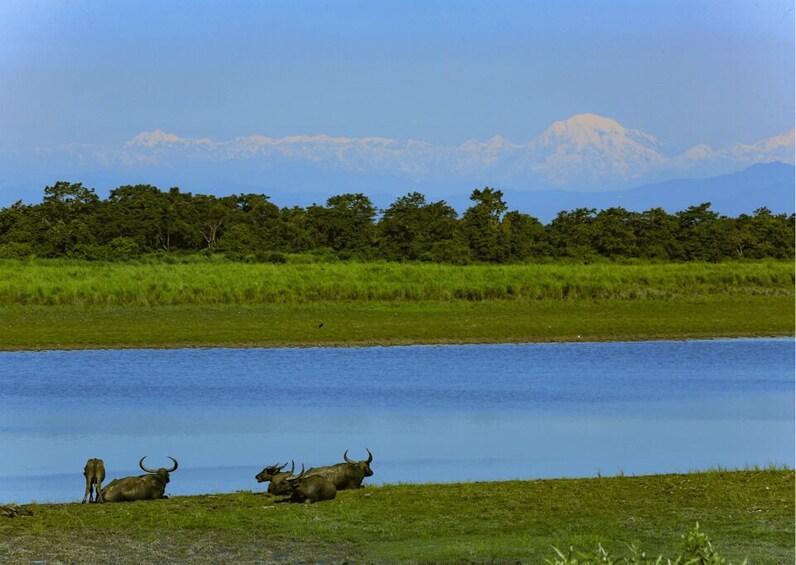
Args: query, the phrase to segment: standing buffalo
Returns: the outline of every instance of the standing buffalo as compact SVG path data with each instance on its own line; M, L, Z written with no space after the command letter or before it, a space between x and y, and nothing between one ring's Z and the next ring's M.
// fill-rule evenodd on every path
M89 503L94 502L104 502L102 491L102 482L105 478L105 469L103 460L94 458L90 458L87 462L84 468L84 475L86 480L85 493L82 503L86 503L88 498Z
M332 482L326 478L320 475L305 475L303 463L301 473L297 476L293 476L286 479L286 483L289 487L291 496L288 500L291 502L310 502L312 503L325 500L331 500L335 498L337 490Z
M280 466L279 464L266 467L258 474L255 477L258 483L270 481L267 492L274 495L286 495L291 493L291 488L285 481L292 476L295 468L294 462L291 460L291 468L289 472L281 472L286 467L286 463Z
M350 460L347 456L347 449L344 455L344 463L328 466L312 468L305 473L307 477L316 475L322 476L332 482L337 490L341 490L361 488L363 479L373 475L373 473L370 467L373 457L370 451L366 448L369 456L367 460L361 461L356 461Z
M145 455L139 462L140 468L148 473L140 476L117 479L108 484L100 493L106 502L121 502L165 498L164 494L166 485L169 481L169 473L178 469L178 461L172 457L168 457L173 461L173 466L169 469L164 468L150 469L143 465Z

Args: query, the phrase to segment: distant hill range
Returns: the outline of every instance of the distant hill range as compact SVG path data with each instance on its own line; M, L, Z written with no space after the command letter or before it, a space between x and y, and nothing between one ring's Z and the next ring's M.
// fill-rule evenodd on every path
M726 216L736 217L742 213L751 214L758 208L765 207L776 213L793 214L795 209L796 169L793 165L777 162L754 165L736 173L700 179L678 179L643 185L632 189L592 193L551 190L523 192L519 191L503 191L510 209L516 209L536 217L546 223L562 210L572 210L576 208L594 208L598 210L614 207L621 207L633 211L644 211L657 207L662 208L671 213L706 202L711 202L711 209ZM470 204L458 197L451 197L449 202L457 209L464 209Z
M127 141L104 144L75 144L0 152L0 207L20 199L29 203L41 202L44 187L60 180L83 183L104 198L111 189L127 184L151 184L166 190L174 185L187 192L210 194L264 193L278 206L323 204L328 196L361 191L382 209L410 191L422 192L430 201L445 200L461 212L468 207L471 190L488 186L502 190L508 206L547 221L563 209L620 207L641 211L659 206L671 212L709 201L715 210L726 215L750 213L763 205L778 213L794 211L794 129L753 143L737 143L717 150L701 144L671 156L656 138L640 130L627 129L613 119L591 114L579 114L553 124L528 142L515 143L497 135L486 141L470 140L456 146L443 146L424 141L371 137L351 138L326 135L275 137L252 135L223 140L186 138L159 130L139 133Z

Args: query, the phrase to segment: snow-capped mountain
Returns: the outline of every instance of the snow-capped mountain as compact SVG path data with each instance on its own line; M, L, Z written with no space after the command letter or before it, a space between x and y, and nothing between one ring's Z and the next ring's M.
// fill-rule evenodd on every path
M794 130L750 144L737 144L717 150L700 144L678 155L667 155L661 143L651 134L625 127L613 119L591 114L581 114L556 122L530 141L518 144L499 135L485 141L471 139L457 146L443 146L420 140L399 140L383 137L336 137L328 135L301 135L282 137L252 135L223 140L184 137L158 129L139 133L125 142L103 145L77 144L40 149L28 154L0 155L0 165L8 182L0 190L0 205L9 199L9 184L31 184L36 191L55 180L72 178L104 191L127 183L144 182L207 192L239 187L248 191L338 193L353 191L395 193L419 190L430 196L464 192L486 185L517 191L556 189L572 191L607 191L678 178L701 178L737 172L755 164L777 162L794 164Z
M448 147L415 140L398 140L382 137L349 138L324 135L302 135L277 138L255 135L220 141L184 138L159 130L144 132L117 146L94 150L94 159L105 165L160 164L178 168L182 161L192 162L225 163L234 168L236 162L252 160L265 170L289 163L294 165L302 163L338 172L401 176L410 182L441 182L459 179L489 179L493 182L507 183L518 189L561 188L586 190L616 188L647 180L659 180L681 176L703 176L731 173L754 164L778 161L794 163L794 131L750 144L738 144L717 150L701 144L679 155L666 156L661 143L649 133L624 127L615 120L593 114L580 114L555 123L529 142L515 143L498 135L484 142L472 139L456 147ZM64 149L79 153L83 161L91 161L91 147L79 146Z
M543 133L528 144L529 166L554 186L586 186L596 182L612 184L620 183L643 177L665 160L660 151L661 143L652 136L638 130L627 129L614 120L591 114L580 114L563 121L556 121Z

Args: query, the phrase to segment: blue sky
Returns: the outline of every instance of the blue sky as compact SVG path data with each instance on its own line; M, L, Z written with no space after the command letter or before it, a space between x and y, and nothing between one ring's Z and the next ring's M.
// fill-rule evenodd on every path
M530 140L555 121L583 112L597 113L657 136L672 153L703 142L718 148L736 142L751 142L792 129L794 120L794 2L773 0L493 1L314 1L270 2L238 1L65 1L5 0L0 8L0 151L68 143L110 143L128 139L141 131L159 128L182 136L226 139L241 135L327 134L337 136L384 136L452 145L500 134L518 143Z

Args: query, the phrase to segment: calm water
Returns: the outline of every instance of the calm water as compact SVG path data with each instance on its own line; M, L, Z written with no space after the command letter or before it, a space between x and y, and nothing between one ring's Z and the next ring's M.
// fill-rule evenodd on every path
M347 448L353 458L364 458L366 446L374 453L372 483L420 482L659 473L711 468L794 463L794 341L787 339L656 342L393 347L379 348L120 350L99 351L0 353L0 502L81 500L83 492L82 466L89 457L104 458L109 479L138 473L137 460L147 454L150 467L166 465L170 454L181 462L166 493L183 494L265 489L252 478L263 466L292 458L309 466L338 462Z

